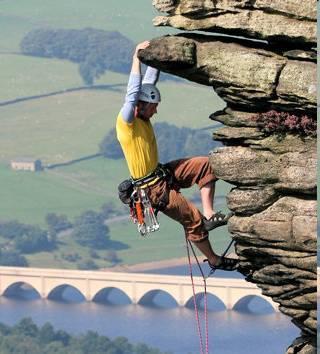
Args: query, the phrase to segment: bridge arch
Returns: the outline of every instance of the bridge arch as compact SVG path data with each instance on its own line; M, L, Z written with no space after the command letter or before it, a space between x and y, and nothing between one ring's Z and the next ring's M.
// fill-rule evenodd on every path
M8 297L14 296L18 296L27 291L33 292L37 296L32 296L31 300L37 297L39 297L40 299L41 295L40 292L33 286L27 282L20 281L12 283L5 288L2 295ZM28 289L26 290L22 289L25 285Z
M47 298L51 298L55 295L59 298L61 290L62 292L68 287L70 287L76 289L84 298L84 299L88 301L91 300L90 296L91 295L86 293L87 289L85 285L86 285L86 279L75 278L71 278L67 279L67 282L65 279L56 277L57 278L51 278L50 281L46 282L45 291L45 295ZM50 293L54 290L54 295Z
M136 303L135 292L133 284L128 282L109 282L108 286L107 287L105 282L95 282L91 284L91 286L90 293L87 300L91 300L96 299L96 296L100 297L102 295L97 295L101 292L104 292L109 293L113 290L116 289L125 295L132 303Z
M42 285L41 280L40 282L38 278L31 279L33 278L24 279L23 277L17 277L17 278L13 280L10 278L1 280L1 285L2 293L0 293L0 295L4 295L10 287L20 287L24 284L26 284L32 288L42 297L44 297L43 294L42 289Z
M221 311L226 310L226 305L219 297L214 294L208 291L207 296L207 301L208 309L214 311ZM196 304L198 308L203 309L204 309L204 292L200 292L196 294ZM194 308L194 297L192 296L186 301L185 306L186 307L192 309Z
M105 287L100 290L93 296L92 297L92 301L100 303L106 303L114 305L123 305L132 303L132 301L126 292L122 290L117 287ZM116 301L112 300L115 299Z
M162 288L161 289L157 288L155 284L151 283L144 283L144 284L140 286L136 289L135 296L136 302L134 303L141 303L142 298L143 299L143 303L147 304L147 297L150 301L152 297L154 298L157 292L162 292L167 294L172 298L174 299L177 304L181 305L181 301L179 291L177 291L178 286L175 284L164 284ZM151 293L148 295L146 294Z
M82 292L81 289L76 286L64 283L59 285L58 285L50 289L47 294L47 298L51 300L56 300L60 301L64 300L70 302L81 302L86 300L85 296ZM74 300L68 297L64 298L64 293L69 289L73 289L71 290L74 294L75 299Z
M253 294L251 295L247 295L242 297L233 305L232 310L238 311L241 312L253 312L258 314L260 313L264 314L266 313L277 312L278 310L277 305L273 302L271 301L267 298L260 295ZM250 306L251 302L252 304L251 308ZM255 306L256 308L253 307Z
M147 291L138 301L139 304L148 306L152 305L158 307L177 307L179 303L177 299L169 292L162 289L155 289ZM163 304L166 302L168 304Z

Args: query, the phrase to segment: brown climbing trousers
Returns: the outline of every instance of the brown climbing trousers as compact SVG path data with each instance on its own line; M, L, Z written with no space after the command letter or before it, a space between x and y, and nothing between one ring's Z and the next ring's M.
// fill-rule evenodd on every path
M163 179L156 183L146 188L147 193L153 206L157 207L160 200L167 200L167 204L165 208L161 210L164 214L177 221L184 227L187 238L191 241L196 242L200 242L208 237L208 232L203 230L202 221L203 216L193 203L188 200L180 193L180 189L188 188L196 184L201 188L210 182L214 182L217 180L211 168L208 157L195 157L177 160L164 164L171 172L173 176L173 183L169 183L167 180Z

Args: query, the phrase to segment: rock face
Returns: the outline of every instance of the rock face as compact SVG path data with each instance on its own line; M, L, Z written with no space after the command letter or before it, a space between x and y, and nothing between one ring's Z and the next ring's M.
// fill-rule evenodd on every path
M272 43L280 40L289 42L296 46L300 44L313 46L316 41L316 28L314 24L316 20L316 1L307 1L302 6L298 1L268 0L217 0L213 1L203 0L154 0L153 4L159 11L168 13L170 16L159 16L154 19L154 24L158 26L169 26L186 30L198 30L221 33L259 39L264 39Z
M272 50L268 50L265 44L239 40L235 43L228 38L199 35L184 34L177 36L170 36L153 40L150 47L142 54L143 62L171 73L205 85L212 86L221 98L225 100L231 108L235 109L255 111L265 111L270 109L300 111L316 114L316 63L310 61L292 60Z
M317 280L316 251L317 220L316 189L316 138L312 136L303 137L291 134L282 134L281 140L277 135L265 134L254 118L259 113L274 110L316 119L316 13L317 1L311 0L302 3L296 0L153 0L154 7L163 14L153 19L156 26L169 26L189 31L178 35L161 37L151 41L151 45L139 54L142 61L169 73L212 87L227 104L223 111L215 112L209 117L226 125L214 133L214 139L221 141L225 146L210 153L210 160L216 176L234 185L227 198L229 208L236 214L229 220L229 230L236 242L236 251L240 259L240 270L247 275L247 280L255 283L261 288L263 293L279 303L281 311L292 318L293 322L301 329L301 337L297 338L287 350L287 354L316 354L316 302Z

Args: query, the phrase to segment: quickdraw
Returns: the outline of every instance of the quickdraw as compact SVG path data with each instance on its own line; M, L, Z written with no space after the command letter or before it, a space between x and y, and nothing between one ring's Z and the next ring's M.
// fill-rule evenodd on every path
M154 209L151 204L150 200L147 194L144 189L140 188L135 188L133 192L131 197L130 210L130 215L132 220L137 226L139 232L141 236L146 237L152 232L159 231L160 225L157 219L156 213Z
M167 195L157 202L157 207L153 207L146 191L148 187L144 187L156 179L158 180L165 179L170 185L173 179L170 170L164 165L159 164L153 172L143 178L137 179L130 178L120 183L118 187L119 197L122 202L130 207L130 215L133 222L137 225L139 234L144 237L148 236L149 234L158 230L160 226L157 218L157 214L159 211L163 211L168 203L168 197Z

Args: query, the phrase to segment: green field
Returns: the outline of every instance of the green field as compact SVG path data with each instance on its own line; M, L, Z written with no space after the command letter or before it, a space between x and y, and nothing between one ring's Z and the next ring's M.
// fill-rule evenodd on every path
M108 72L95 83L105 88L84 88L76 64L66 61L25 56L19 54L19 43L28 31L39 27L68 28L82 28L89 27L119 31L136 42L169 33L167 28L154 28L151 21L155 14L151 0L128 1L122 0L63 1L31 0L25 3L20 0L2 0L0 16L1 35L0 40L0 102L38 95L50 95L0 107L0 220L18 220L24 223L35 224L45 227L45 215L50 212L67 215L71 221L85 210L99 210L104 203L113 203L121 210L116 193L118 183L129 175L124 160L116 161L99 158L38 173L10 171L9 164L11 159L22 157L40 158L45 165L67 161L96 153L100 142L107 132L114 127L116 117L124 99L127 75ZM165 121L181 127L207 128L211 131L218 125L207 119L211 113L225 106L211 88L187 82L178 83L166 81L158 83L163 99L154 121ZM134 225L126 221L114 222L109 225L112 240L127 244L129 248L116 250L123 263L129 264L185 256L183 229L176 223L163 216L161 220L161 230L145 241L140 239ZM62 253L79 253L83 259L90 259L89 250L76 244L66 235L59 237L60 247L53 253L42 252L27 257L31 266L63 267L70 268L76 265L62 259ZM224 227L213 234L214 242L218 251L224 249L227 233ZM224 197L230 188L228 184L219 182L216 195ZM105 261L97 258L96 262L101 268L107 265ZM74 88L74 91L51 95L55 92ZM219 197L220 206L225 209L225 202ZM187 197L195 193L194 189L187 192ZM98 251L102 257L105 251Z
M111 203L119 208L123 208L117 198L116 189L119 180L127 177L127 170L124 161L114 161L101 158L83 162L70 166L46 171L36 174L28 172L12 172L6 166L0 165L0 183L8 188L0 189L0 200L2 201L0 210L1 220L10 220L14 218L25 223L38 224L42 227L46 227L44 219L47 213L52 212L65 214L72 221L84 211L90 209L98 211L104 203ZM149 239L143 239L139 237L135 225L125 219L118 222L113 222L109 224L111 239L129 245L128 249L116 250L119 258L127 264L185 256L183 230L180 225L161 214L160 218L161 229ZM68 262L61 257L62 253L66 254L77 252L84 260L90 258L88 249L78 245L66 235L60 238L60 248L53 253L43 252L27 256L30 266L36 266L72 268L77 264ZM216 207L225 211L225 201L223 197L230 190L230 185L222 181L218 181L216 195ZM213 234L215 248L220 251L225 247L228 237L226 228L220 228ZM183 191L187 197L197 193L197 188ZM96 259L96 264L102 267L108 266L107 262L101 259ZM97 253L102 257L106 252L102 250Z
M46 163L61 162L91 154L97 152L99 143L107 132L115 126L115 120L123 102L127 77L123 75L107 73L103 79L110 85L123 84L115 89L103 90L99 89L83 90L30 100L6 106L0 107L0 122L1 126L0 137L0 160L4 161L23 156L28 156L42 159ZM158 84L162 93L163 101L159 107L158 114L154 120L165 121L180 126L186 126L194 128L201 128L215 124L207 118L212 112L223 107L223 103L214 93L212 89L198 85L185 83L162 82ZM48 92L45 81L38 82L35 68L32 76L37 83L29 85L28 80L20 85L19 90L29 91L31 95ZM76 82L77 78L75 71L71 71L75 75L74 80L70 78L69 82ZM63 63L67 65L63 69L67 73L70 67L68 63ZM39 59L35 59L34 68ZM51 77L55 75L52 71Z
M62 169L58 170L50 170L35 174L28 172L17 172L11 171L6 165L0 165L0 179L1 185L7 188L0 188L0 219L3 220L17 219L25 223L44 225L44 219L47 213L52 212L65 214L71 218L78 215L82 212L89 209L98 210L101 205L107 201L115 200L116 194L115 195L114 181L109 180L107 173L104 181L102 173L111 165L113 161L101 161L101 174L95 173L94 170L83 168L75 178L72 172L64 172ZM100 183L96 183L98 179Z
M180 257L186 257L185 239L183 229L180 225L160 214L159 218L161 226L159 231L151 235L147 238L142 238L138 233L134 224L129 221L123 221L120 223L113 223L109 225L111 240L126 245L125 249L116 250L118 256L122 263L130 265L140 263ZM27 256L28 261L31 266L38 267L64 268L71 269L76 267L76 263L69 262L62 258L62 253L67 254L71 254L76 252L82 257L82 261L90 259L88 249L80 246L67 236L60 238L60 247L59 251L54 252L41 252L34 255ZM217 229L215 232L211 232L210 238L216 252L221 253L227 246L230 240L226 227ZM97 253L100 257L93 260L101 269L111 265L102 259L107 252L103 250L98 250Z
M62 90L73 87L78 87L83 85L82 79L78 73L77 65L67 61L51 59L37 58L29 56L14 54L0 54L0 89L0 102L12 100L21 97L26 97L35 95L39 95Z
M152 5L152 0L126 1L128 0L93 0L89 2L82 0L71 0L67 1L59 0L54 1L46 0L30 0L26 3L20 0L2 0L1 4L0 23L1 27L0 46L1 50L18 50L20 41L27 32L35 28L47 27L56 28L83 28L88 27L119 31L136 42L146 39L156 37L173 31L166 28L157 28L153 27L152 22L153 17L157 14Z
M99 158L93 160L81 162L74 165L44 171L39 173L11 171L7 165L0 165L0 184L7 187L0 189L0 220L9 220L15 218L26 223L44 225L44 221L46 214L52 212L65 214L71 219L88 209L99 210L104 203L112 203L120 208L123 208L117 196L117 186L120 181L128 177L128 171L124 160L114 160ZM231 186L220 180L217 184L216 197L225 196ZM185 190L184 195L190 196L196 193L196 187L191 190Z

